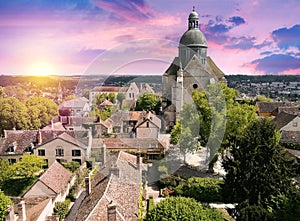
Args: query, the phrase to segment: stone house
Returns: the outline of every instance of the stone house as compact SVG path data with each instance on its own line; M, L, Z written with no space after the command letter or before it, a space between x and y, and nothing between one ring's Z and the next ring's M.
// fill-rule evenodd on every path
M46 141L43 141L43 131L40 131L39 134L40 139L37 146L34 147L33 152L34 154L45 158L48 164L48 165L52 165L55 161L62 162L68 162L75 161L81 164L89 158L92 139L91 131L88 131L88 143L84 143L78 139L65 132L58 134L53 134L53 137L50 139L46 139Z
M140 194L140 186L142 182L142 172L143 166L141 162L140 156L136 156L120 151L117 156L113 156L107 160L94 177L92 182L88 174L86 178L86 189L79 198L74 203L80 207L72 209L65 221L96 221L100 220L105 221L128 220L138 220L138 209Z
M58 107L60 113L64 112L68 112L68 114L67 115L71 116L75 116L88 117L91 110L90 104L88 99L84 97L81 97L66 101L60 104Z
M4 137L0 139L0 159L5 160L12 164L17 162L22 158L23 154L30 154L37 143L37 135L38 131L36 130L4 130Z

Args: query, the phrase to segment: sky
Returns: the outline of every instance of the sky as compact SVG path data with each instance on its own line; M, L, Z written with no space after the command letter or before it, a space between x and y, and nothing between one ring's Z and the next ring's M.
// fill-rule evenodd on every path
M149 74L162 75L178 52L178 43L182 35L187 29L187 19L194 6L199 15L200 29L206 37L208 46L208 54L225 74L247 74L251 75L274 74L300 74L300 0L256 0L252 1L240 0L137 0L21 0L0 0L0 75L47 75L120 74Z

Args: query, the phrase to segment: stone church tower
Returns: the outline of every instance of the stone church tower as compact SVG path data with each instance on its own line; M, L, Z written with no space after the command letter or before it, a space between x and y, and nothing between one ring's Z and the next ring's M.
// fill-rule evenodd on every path
M182 36L179 43L178 52L178 57L175 57L172 63L163 75L163 105L162 103L164 117L166 122L165 123L166 131L170 131L175 124L183 105L189 103L193 103L192 96L192 91L195 90L201 91L206 89L208 84L213 84L217 82L225 82L224 73L220 70L209 56L207 56L207 45L205 36L199 29L199 17L197 12L193 9L188 18L188 29Z

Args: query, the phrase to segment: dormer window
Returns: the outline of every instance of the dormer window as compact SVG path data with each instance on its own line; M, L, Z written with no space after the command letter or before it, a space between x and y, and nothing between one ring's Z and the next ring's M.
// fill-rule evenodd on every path
M6 151L7 152L14 152L15 151L15 147L16 146L12 145L8 147Z

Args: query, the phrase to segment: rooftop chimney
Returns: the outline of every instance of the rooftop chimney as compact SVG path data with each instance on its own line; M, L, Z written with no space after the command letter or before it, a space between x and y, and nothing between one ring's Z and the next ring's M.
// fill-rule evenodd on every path
M140 149L137 153L136 159L136 163L139 167L140 165L141 161L140 163L141 159L141 154Z
M106 153L107 155L106 150L106 146L107 145L103 144L102 151L102 164L105 168L106 160L106 156L107 158Z
M120 172L118 167L116 166L118 165L112 165L110 169L110 173L112 176L112 174L118 177L119 177L119 172Z
M85 178L86 193L87 197L91 192L91 188L90 175L88 172Z
M107 220L110 221L116 221L116 215L117 213L116 208L116 204L111 201L107 206Z
M18 209L19 221L26 221L26 216L25 201L23 200L21 201L20 201L18 205Z
M7 130L4 130L4 138L7 138Z
M41 144L42 142L42 134L40 130L38 132L38 144Z

